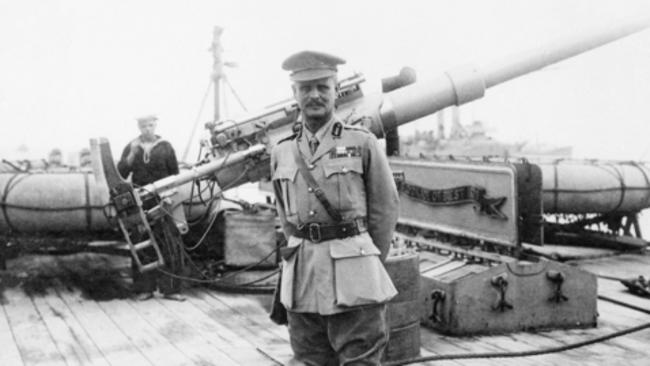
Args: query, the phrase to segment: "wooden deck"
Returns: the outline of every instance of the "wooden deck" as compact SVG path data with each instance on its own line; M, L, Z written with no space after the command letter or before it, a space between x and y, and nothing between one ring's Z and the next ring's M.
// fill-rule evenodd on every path
M226 294L200 288L186 290L187 302L177 302L159 299L140 302L129 299L128 261L122 258L93 254L78 254L67 256L26 256L10 261L0 284L2 290L0 320L0 365L269 365L282 365L291 355L287 329L270 322L266 313L271 295L248 295ZM597 328L477 337L447 337L422 328L422 356L531 350L561 346L650 322L650 315L599 300L599 324ZM427 364L434 365L647 365L650 358L650 329L565 352L522 358L473 359L433 362ZM650 274L650 255L621 255L578 262L581 267L602 275L622 277ZM600 279L598 293L650 310L650 300L630 294L617 281ZM40 274L40 286L30 285L30 278ZM93 278L98 273L103 276Z

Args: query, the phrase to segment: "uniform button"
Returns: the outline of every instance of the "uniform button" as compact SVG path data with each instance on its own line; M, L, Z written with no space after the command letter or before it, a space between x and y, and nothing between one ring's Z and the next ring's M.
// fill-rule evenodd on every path
M315 215L316 212L314 210L310 210L312 211L309 211L309 215L311 216Z
M308 170L309 169L311 170L315 168L315 165L313 164L309 164L308 166Z
M360 250L360 254L363 255L365 255L365 251L362 247Z
M341 172L345 172L344 173L348 171L349 170L345 167L344 166L341 170L343 171Z
M314 189L312 187L308 187L308 192L313 192Z
M347 228L343 227L342 230L344 232L348 231L347 230Z

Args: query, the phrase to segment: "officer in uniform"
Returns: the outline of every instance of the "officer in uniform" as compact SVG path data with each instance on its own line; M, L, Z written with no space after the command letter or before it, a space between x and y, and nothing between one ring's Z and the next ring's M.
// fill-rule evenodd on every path
M398 196L386 156L378 144L376 137L364 128L346 125L334 114L337 91L337 65L345 63L341 58L319 52L305 51L292 55L283 62L283 69L290 71L294 95L301 110L301 122L294 135L276 144L271 155L271 169L278 210L290 251L283 259L280 299L287 310L290 339L294 354L293 363L311 365L379 365L387 342L386 302L398 294L383 265L388 252L398 213ZM303 159L302 167L312 175L312 182L302 171L298 159Z

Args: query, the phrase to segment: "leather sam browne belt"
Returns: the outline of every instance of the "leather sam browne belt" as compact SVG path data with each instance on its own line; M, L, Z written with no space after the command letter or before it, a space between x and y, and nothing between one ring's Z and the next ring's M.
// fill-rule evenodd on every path
M299 238L309 239L312 243L318 243L322 241L337 239L341 239L357 235L367 231L365 218L359 218L352 221L345 221L334 224L308 223L303 224L298 227L294 235Z
M333 224L307 223L301 225L294 230L293 236L300 238L308 239L313 243L318 243L329 240L345 238L355 236L367 231L367 224L365 218L358 218L352 221L346 221ZM292 247L283 247L279 249L280 255L283 259L288 260L297 250L301 246L296 246Z

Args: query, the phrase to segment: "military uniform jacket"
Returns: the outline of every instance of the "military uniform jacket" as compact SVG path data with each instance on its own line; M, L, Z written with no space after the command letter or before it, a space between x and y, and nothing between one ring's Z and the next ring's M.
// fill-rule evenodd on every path
M299 247L294 255L283 261L281 292L281 301L290 311L318 313L325 315L343 312L355 306L386 302L397 293L382 263L387 255L398 213L398 196L386 156L379 146L375 136L363 128L344 125L334 118L317 132L323 137L315 153L311 154L307 138L302 134L282 141L274 147L271 156L271 171L279 214L290 247ZM341 215L344 221L355 220L360 223L367 223L367 230L355 236L316 243L294 236L295 228L307 223L335 224L315 195L310 191L295 162L292 144L297 144L311 173L331 204Z
M149 161L145 161L143 147L138 147L132 164L128 166L126 159L130 152L131 148L131 143L127 144L123 150L120 161L118 163L117 168L121 175L126 179L131 172L132 174L132 182L138 186L143 186L164 178L171 175L175 175L179 173L179 169L175 151L170 143L160 138L161 137L156 135L157 139L151 148L149 155Z

